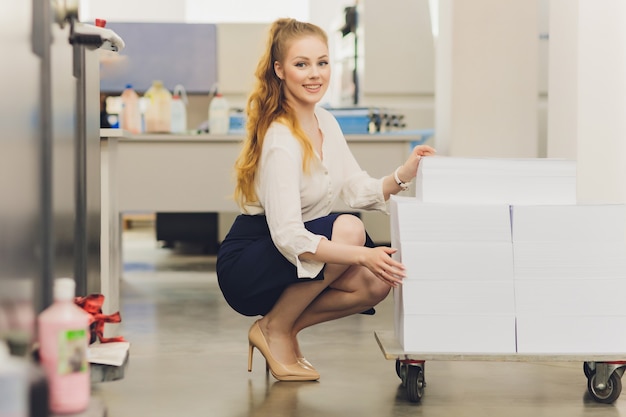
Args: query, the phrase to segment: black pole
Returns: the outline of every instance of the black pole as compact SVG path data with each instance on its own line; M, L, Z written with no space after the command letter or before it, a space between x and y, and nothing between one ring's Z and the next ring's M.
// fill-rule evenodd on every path
M356 29L355 27L354 34L354 63L353 76L354 90L353 103L356 107L359 101L359 91L358 68L358 41L357 36Z
M359 90L358 67L358 42L357 29L358 23L357 6L351 6L344 9L345 17L345 25L340 29L343 37L351 33L354 35L354 64L352 80L354 85L353 104L357 105L359 101Z

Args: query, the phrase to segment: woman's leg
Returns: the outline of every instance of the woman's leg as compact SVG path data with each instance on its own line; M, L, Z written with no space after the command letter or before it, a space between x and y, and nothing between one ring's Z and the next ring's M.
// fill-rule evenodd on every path
M292 338L296 357L300 358L305 357L300 350L296 335L302 330L313 325L345 317L356 314L375 306L386 298L390 290L389 286L376 277L368 269L361 267L352 267L322 293L305 309L292 328Z
M300 316L293 327L294 334L307 327L324 322L359 313L375 306L387 297L391 287L376 277L366 268L358 266L353 266L346 271L310 304Z
M369 308L381 301L388 294L390 287L378 279L366 268L355 266L326 264L323 281L313 281L294 284L287 287L271 311L262 318L259 323L274 357L280 362L287 364L295 363L300 354L295 335L302 329L314 324L347 316ZM352 215L342 215L336 219L333 227L331 240L338 242L362 246L365 242L365 231L361 220Z

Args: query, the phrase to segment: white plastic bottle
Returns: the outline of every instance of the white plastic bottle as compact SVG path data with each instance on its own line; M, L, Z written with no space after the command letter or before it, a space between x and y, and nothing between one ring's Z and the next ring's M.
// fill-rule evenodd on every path
M28 398L29 385L28 384L28 368L26 363L19 359L11 357L7 344L2 340L0 340L0 417L26 417L29 415Z
M141 133L141 117L139 105L139 97L132 85L128 84L121 95L122 106L120 126L121 128L134 134Z
M70 278L59 278L54 281L54 302L39 315L38 321L39 351L41 363L46 373L48 379L50 408L51 412L58 414L69 414L82 412L89 406L90 396L90 382L89 365L87 359L87 350L89 342L89 325L90 315L74 303L75 289L75 281Z
M184 87L181 85L177 85L174 89L171 106L171 133L183 133L187 131L187 114L186 110L187 100L187 96Z
M146 125L146 115L150 99L144 96L139 99L140 118L141 120L141 132L147 132Z
M219 93L216 94L211 101L209 107L208 121L210 134L226 134L229 132L230 120L230 111L229 104L226 98Z
M162 81L156 80L146 92L144 96L149 99L145 115L146 132L151 133L170 133L171 129L171 109L172 95L164 86Z

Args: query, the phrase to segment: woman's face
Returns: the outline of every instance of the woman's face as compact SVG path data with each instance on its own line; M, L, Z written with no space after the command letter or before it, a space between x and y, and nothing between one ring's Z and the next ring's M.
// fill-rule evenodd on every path
M325 42L316 36L307 36L293 41L290 46L283 62L275 62L274 67L277 76L283 80L285 97L295 106L314 107L322 98L327 90L330 78L330 69L328 48Z

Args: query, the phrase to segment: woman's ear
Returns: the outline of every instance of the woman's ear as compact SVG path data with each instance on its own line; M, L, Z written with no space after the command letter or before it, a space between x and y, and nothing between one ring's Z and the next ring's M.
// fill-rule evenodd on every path
M281 64L277 61L275 61L274 64L274 69L275 73L279 79L283 80L284 76L283 74L283 70Z

